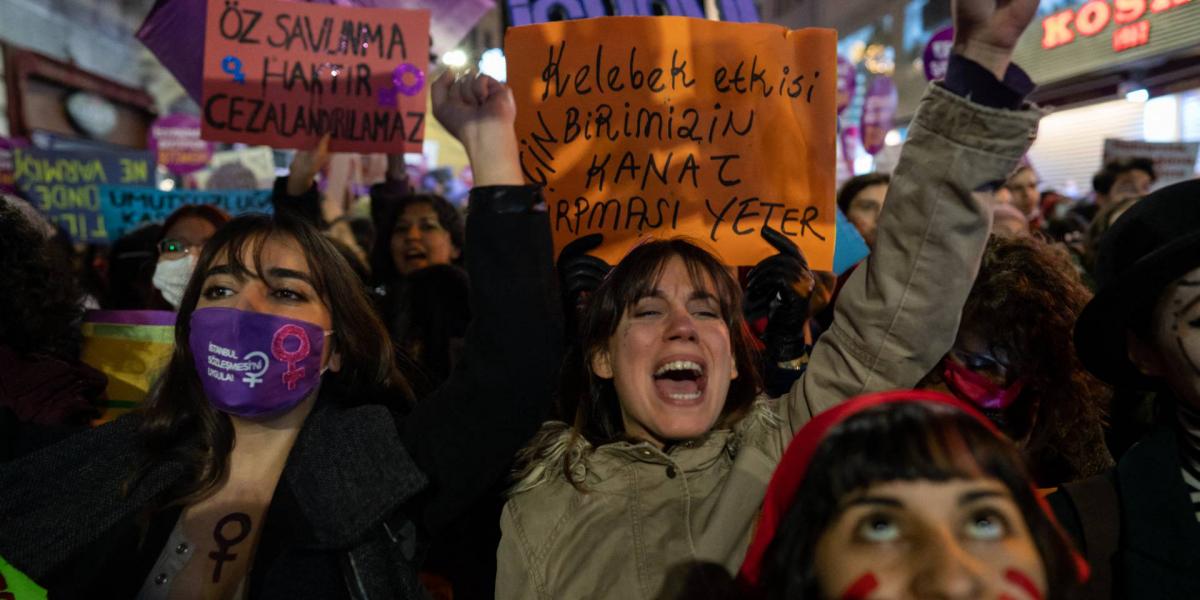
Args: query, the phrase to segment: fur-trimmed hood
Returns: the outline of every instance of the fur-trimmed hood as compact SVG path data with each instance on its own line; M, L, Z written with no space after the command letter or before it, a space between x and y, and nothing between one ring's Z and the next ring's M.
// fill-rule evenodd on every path
M627 452L650 445L646 442L619 441L595 447L577 431L566 423L559 421L551 421L544 424L528 445L518 455L518 468L514 475L515 483L509 492L510 496L531 490L547 482L561 479L574 486L583 488L589 475L595 473L594 455L601 450L613 450L609 454L638 456L636 452ZM750 411L731 429L711 431L702 438L683 443L678 447L689 448L715 447L716 451L723 451L734 457L740 447L748 438L760 436L781 426L782 422L776 411L775 401L763 398L756 401Z

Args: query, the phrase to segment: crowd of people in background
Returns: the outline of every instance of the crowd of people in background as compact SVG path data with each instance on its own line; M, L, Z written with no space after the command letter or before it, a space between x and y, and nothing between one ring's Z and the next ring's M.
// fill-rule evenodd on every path
M186 206L103 247L79 248L20 197L0 201L0 557L58 597L387 598L1200 598L1200 199L1200 179L1158 188L1149 158L1104 163L1087 198L1069 198L1044 187L1026 155L1042 112L1024 100L1032 88L1010 53L1039 3L956 0L955 52L945 75L923 97L895 171L856 176L841 184L835 203L870 248L870 256L841 275L813 271L798 245L768 226L760 234L777 253L742 274L687 238L645 241L613 266L589 254L604 236L583 236L555 256L540 188L525 183L517 157L513 93L488 76L445 74L431 85L435 116L466 148L475 180L465 212L408 179L401 156L388 157L386 175L369 189L370 218L327 217L316 178L329 161L328 141L299 152L272 192L273 215L231 216L212 206ZM93 427L107 385L104 373L81 357L85 310L174 312L173 346L142 407L110 423ZM208 365L244 359L265 348L276 354L260 387L220 378Z

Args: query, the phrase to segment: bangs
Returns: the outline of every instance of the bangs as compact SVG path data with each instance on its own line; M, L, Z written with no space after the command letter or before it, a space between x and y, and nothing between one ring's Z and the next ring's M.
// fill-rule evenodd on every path
M227 268L232 276L239 278L258 278L270 284L270 279L263 267L263 252L268 240L290 244L303 255L309 275L309 280L317 294L328 306L329 286L322 263L336 265L328 262L332 257L314 256L323 241L318 234L305 235L307 231L294 227L289 227L287 222L266 216L254 216L234 219L219 231L205 248L197 265L197 271L200 276L195 279L202 284L217 266ZM337 253L331 249L329 253Z
M620 314L624 314L633 304L646 297L653 295L671 258L682 259L693 288L710 293L719 303L724 321L730 325L740 320L740 289L730 273L714 256L692 242L681 238L651 242L638 246L617 265L605 283L613 286L613 296ZM615 332L617 323L613 322L609 335Z
M1024 473L1014 473L1011 465L1020 463L1014 449L969 415L948 407L937 405L912 403L877 407L856 414L832 429L814 459L814 464L837 464L837 469L814 469L826 477L833 498L838 499L880 483L921 480L940 482L958 479L995 478L1009 486L1023 477Z

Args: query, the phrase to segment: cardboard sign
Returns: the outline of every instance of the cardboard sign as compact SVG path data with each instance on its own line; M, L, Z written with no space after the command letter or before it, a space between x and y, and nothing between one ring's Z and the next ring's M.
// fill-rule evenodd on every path
M1113 159L1148 158L1153 161L1157 179L1154 190L1174 183L1197 177L1197 158L1200 151L1200 142L1155 143L1132 140L1105 139L1103 159L1106 163Z
M110 241L105 221L100 209L98 187L105 184L116 184L134 186L152 186L154 182L154 157L150 152L128 151L102 153L46 150L29 148L14 150L15 176L16 184L24 196L40 211L56 224L63 227L74 241L86 243Z
M758 233L765 224L796 240L815 269L830 270L835 237L834 180L837 68L834 30L813 29L790 31L775 25L725 23L677 17L614 17L551 23L509 29L506 39L509 73L518 108L516 125L522 167L528 181L545 185L556 251L580 236L603 232L606 243L594 253L614 265L643 237L690 237L714 249L728 265L752 265L775 252Z
M368 9L266 0L208 0L203 72L202 135L206 140L263 144L279 148L313 148L324 133L332 134L331 151L420 152L424 136L430 20L428 11Z
M168 362L174 348L175 313L170 311L87 311L82 325L83 343L80 360L104 373L108 379L104 401L100 404L101 418L94 425L109 421L140 406L146 398L152 385Z
M161 222L175 210L183 205L206 204L216 206L232 216L248 213L271 213L271 190L239 190L211 191L177 190L166 192L155 189L119 186L101 186L99 190L101 211L105 219L109 234L114 239L146 222Z

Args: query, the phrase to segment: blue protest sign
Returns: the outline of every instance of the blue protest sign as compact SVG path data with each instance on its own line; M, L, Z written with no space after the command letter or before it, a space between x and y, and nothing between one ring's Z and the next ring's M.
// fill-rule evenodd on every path
M160 222L178 208L185 205L206 204L215 206L234 216L247 213L272 213L271 190L230 190L210 191L188 190L162 191L156 189L124 186L101 186L99 190L101 212L106 222L110 236L114 239L146 222Z
M100 212L98 186L108 184L118 184L132 186L152 186L154 182L154 154L143 151L114 151L106 153L19 148L13 151L14 179L18 189L30 203L56 224L62 226L74 242L104 242L110 239L103 216Z
M841 210L837 210L837 219L835 245L833 265L833 272L840 276L847 270L868 256L870 251L860 233L845 217Z

